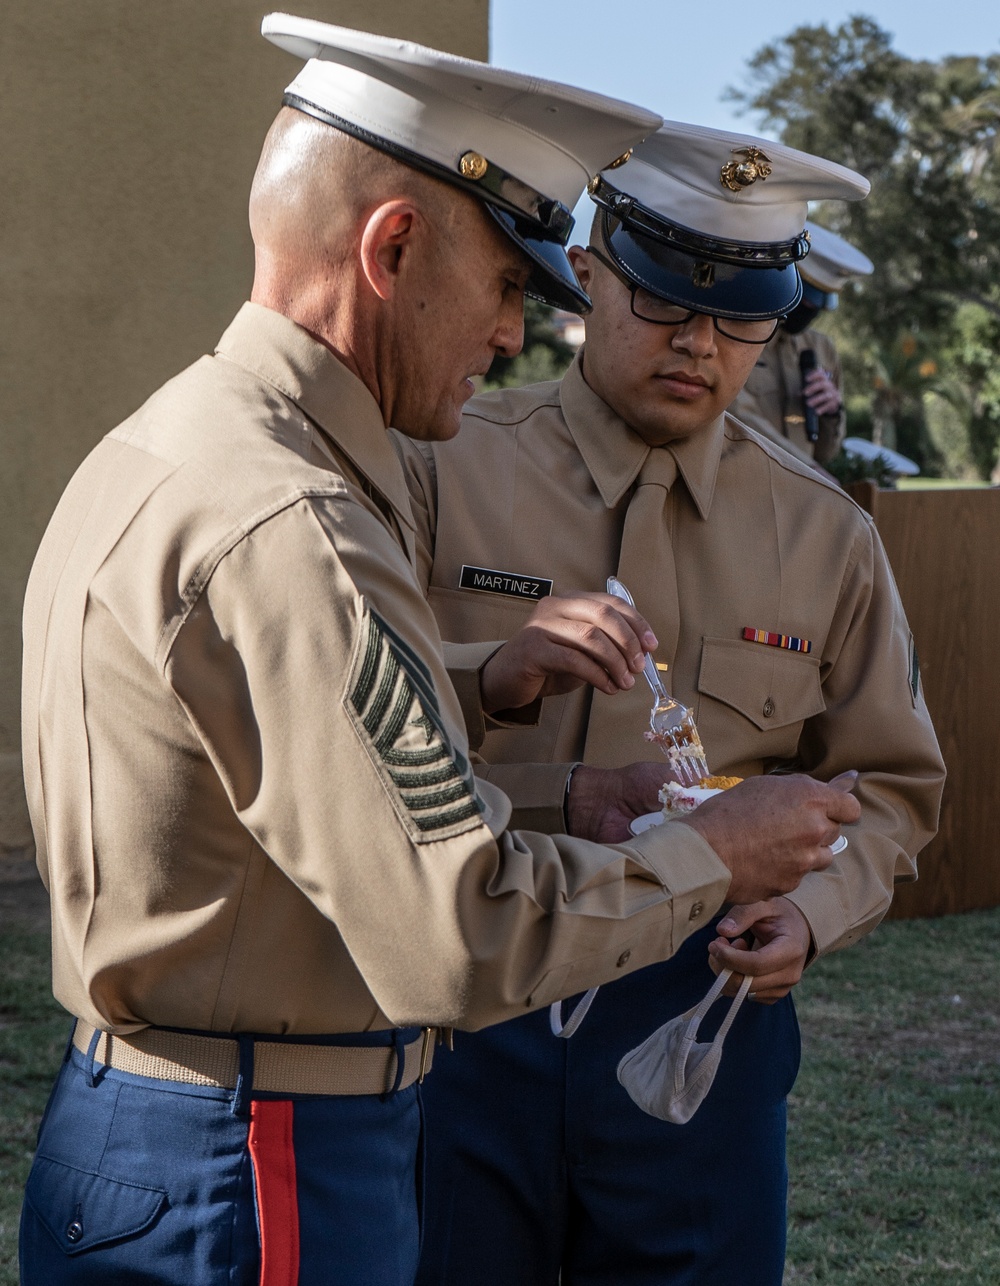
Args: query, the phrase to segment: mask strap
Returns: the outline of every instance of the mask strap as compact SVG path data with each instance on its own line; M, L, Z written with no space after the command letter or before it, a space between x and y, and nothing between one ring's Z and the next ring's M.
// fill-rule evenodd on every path
M587 1013L599 989L595 987L588 990L583 996L564 1024L562 1020L562 1001L554 1002L550 1007L549 1016L551 1030L554 1036L569 1039L578 1029Z
M723 969L703 999L692 1013L686 1032L695 1039L701 1023L731 977L733 972L728 969ZM721 1045L746 997L749 993L753 978L746 974L723 1022L712 1044Z
M554 1036L568 1039L573 1036L582 1023L599 989L595 987L585 993L564 1024L562 1020L562 1001L553 1002L549 1010L550 1027ZM717 977L708 992L692 1014L688 1027L689 1033L695 1037L702 1021L732 975L732 970L724 969ZM753 979L746 974L713 1043L722 1043L749 992Z
M720 1027L716 1037L716 1042L721 1046L741 1006L749 993L751 984L753 980L750 975L745 975L738 991L732 1002L726 1017Z
M728 981L732 976L732 969L722 969L715 979L711 987L697 1007L696 1012L702 1018L714 1002L719 996Z

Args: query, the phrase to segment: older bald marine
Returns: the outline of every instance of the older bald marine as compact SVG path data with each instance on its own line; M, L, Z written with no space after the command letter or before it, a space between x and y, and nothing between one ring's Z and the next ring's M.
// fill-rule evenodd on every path
M454 442L399 443L410 476L421 570L456 680L538 611L515 588L523 581L552 588L549 603L574 590L597 592L616 574L632 592L658 639L655 657L673 694L694 710L712 772L764 782L772 772L806 771L826 780L855 768L861 812L844 852L786 896L729 907L694 932L675 956L601 988L573 1038L565 1013L533 1013L475 1034L459 1033L425 1088L428 1128L427 1215L419 1282L428 1286L613 1286L781 1285L785 1242L785 1100L797 1071L800 1043L790 991L811 959L851 944L875 927L936 825L944 769L920 690L916 654L881 544L870 520L835 486L725 413L779 325L799 307L811 252L803 234L808 200L861 200L868 183L843 167L758 138L671 121L589 186L597 208L588 240L568 252L592 304L583 348L563 380L476 396ZM656 786L671 774L657 747L642 742L650 695L639 686L612 698L580 689L546 701L537 728L492 728L483 743L484 774L508 793L518 819L554 833L594 827L609 842L624 838L633 814L657 808ZM659 1027L703 999L720 965L751 978L752 998L734 1020L713 1085L690 1122L676 1125L643 1113L616 1079L618 1061ZM625 764L646 749L649 795L578 812L573 799L578 781ZM710 1042L725 1013L720 1003L697 1037ZM481 590L462 571L470 567L491 570Z
M475 374L521 345L524 288L565 307L588 306L565 255L571 208L589 177L659 124L645 110L394 40L273 14L264 33L304 61L265 144L250 203L257 259L252 294L211 355L197 360L98 444L67 487L36 556L26 597L23 748L39 865L52 899L54 992L75 1020L27 1185L21 1229L22 1282L345 1283L404 1286L417 1268L422 1122L418 1084L430 1072L439 1028L496 1022L670 954L723 903L787 891L830 860L830 844L859 811L851 796L809 779L761 784L692 825L614 845L508 829L511 801L474 775L462 699L479 738L487 710L530 723L547 696L593 679L608 694L630 689L653 637L647 620L601 596L556 607L457 692L446 675L438 630L414 571L414 527L403 475L385 428L391 422L419 439L454 435ZM627 767L599 778L620 788L634 775Z

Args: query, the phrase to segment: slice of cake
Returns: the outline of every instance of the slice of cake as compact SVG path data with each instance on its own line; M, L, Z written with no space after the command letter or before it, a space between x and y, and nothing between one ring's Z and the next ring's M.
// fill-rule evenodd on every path
M659 793L659 799L663 807L663 815L666 820L689 813L706 800L739 783L743 779L736 776L716 776L703 777L697 786L683 786L675 782L666 782Z

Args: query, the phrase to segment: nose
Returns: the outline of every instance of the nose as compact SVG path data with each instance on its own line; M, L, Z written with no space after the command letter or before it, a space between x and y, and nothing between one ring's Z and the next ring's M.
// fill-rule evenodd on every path
M714 355L716 348L716 340L717 334L712 317L706 314L694 314L673 334L672 347L695 357L708 357Z
M490 344L501 356L509 358L515 357L522 350L524 337L524 293L510 291L502 302L496 325Z

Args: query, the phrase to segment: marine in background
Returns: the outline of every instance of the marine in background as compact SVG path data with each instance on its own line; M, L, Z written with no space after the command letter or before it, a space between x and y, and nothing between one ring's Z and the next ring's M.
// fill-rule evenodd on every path
M839 453L846 429L841 363L833 338L812 325L824 313L837 308L840 294L849 281L862 279L874 271L873 263L846 239L811 221L805 225L810 241L809 255L797 266L802 280L802 299L784 320L763 352L743 388L729 409L733 415L807 463L825 465Z

